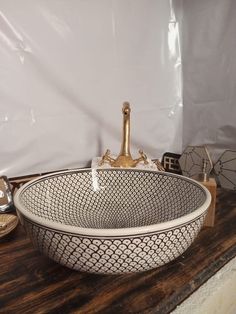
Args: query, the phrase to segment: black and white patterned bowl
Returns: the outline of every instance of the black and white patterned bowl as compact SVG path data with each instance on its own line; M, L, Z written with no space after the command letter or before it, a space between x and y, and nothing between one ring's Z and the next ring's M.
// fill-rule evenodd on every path
M163 265L178 257L191 245L201 228L211 200L209 191L194 180L180 176L162 172L130 169L85 169L81 170L65 171L41 177L26 184L15 194L15 203L21 221L34 244L39 250L55 261L72 269L96 273L122 273L143 271Z

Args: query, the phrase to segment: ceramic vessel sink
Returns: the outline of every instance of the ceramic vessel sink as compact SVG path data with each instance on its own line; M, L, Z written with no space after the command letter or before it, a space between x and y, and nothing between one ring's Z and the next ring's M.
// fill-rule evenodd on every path
M130 169L86 169L60 172L44 176L30 182L20 188L15 197L15 203L21 221L35 246L43 253L55 261L72 269L94 273L125 273L142 271L154 268L170 262L179 256L191 245L201 228L211 200L209 191L194 180L180 176L162 172Z

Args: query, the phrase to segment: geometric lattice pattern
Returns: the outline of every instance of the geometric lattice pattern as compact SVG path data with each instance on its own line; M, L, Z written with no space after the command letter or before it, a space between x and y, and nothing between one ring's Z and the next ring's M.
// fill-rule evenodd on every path
M182 172L184 176L193 178L202 173L203 169L203 160L205 163L205 172L208 176L209 175L213 167L211 159L207 149L203 146L188 146L184 151L179 160L179 162Z
M236 151L226 150L220 157L214 167L214 171L219 180L221 187L233 190L236 190Z
M138 230L132 236L127 236L126 231L119 236L115 236L113 230L117 228L125 228L146 226L169 221L189 214L201 206L206 201L206 193L200 185L186 178L162 172L126 169L112 169L69 171L55 174L38 179L21 190L19 197L19 203L29 212L48 221L79 227L79 233L70 233L57 229L49 228L21 215L26 230L37 248L49 257L61 264L73 269L95 273L121 273L142 271L154 268L169 262L183 253L193 241L202 226L206 212L188 222L170 227L161 231L157 228L156 232L142 232ZM101 229L110 229L110 236L95 236L95 232L88 236L85 231L90 231L86 228Z
M174 176L170 174L153 171L135 170L100 169L93 171L87 169L83 171L68 172L39 179L28 186L21 193L20 200L25 209L34 214L45 219L63 224L87 228L109 229L135 227L151 225L172 220L183 216L194 211L204 203L206 195L203 189L196 184L183 177Z
M69 234L56 230L52 230L36 224L27 220L24 222L26 230L36 247L43 253L55 261L65 266L75 270L97 273L115 274L144 271L161 266L173 260L182 254L191 244L200 230L204 220L204 214L193 221L182 226L154 233L130 237L102 238L86 237L75 234Z

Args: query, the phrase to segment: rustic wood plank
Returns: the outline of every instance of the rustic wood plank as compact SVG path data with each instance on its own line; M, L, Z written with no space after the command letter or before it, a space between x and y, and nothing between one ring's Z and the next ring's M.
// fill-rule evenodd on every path
M168 313L187 297L232 258L236 255L236 193L231 191L219 191L217 199L215 227L203 229L193 245L178 259L160 268L142 273L116 276L109 275L95 275L77 272L65 268L48 259L36 251L20 226L13 232L6 237L0 240L0 313L84 313L164 313Z

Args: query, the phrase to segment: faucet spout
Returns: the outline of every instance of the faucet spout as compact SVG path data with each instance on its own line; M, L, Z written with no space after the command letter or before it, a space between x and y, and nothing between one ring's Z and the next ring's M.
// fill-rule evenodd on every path
M130 105L128 102L124 102L122 111L123 115L123 136L122 140L121 149L119 156L130 156L131 158L130 147L130 111L131 113Z

